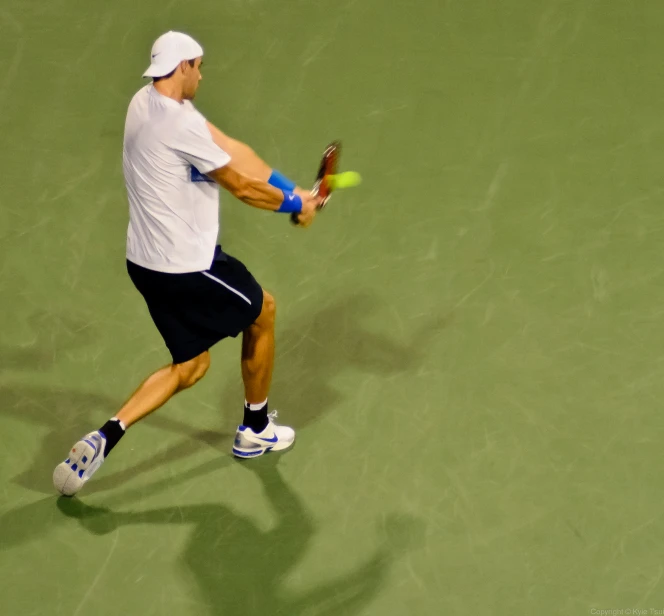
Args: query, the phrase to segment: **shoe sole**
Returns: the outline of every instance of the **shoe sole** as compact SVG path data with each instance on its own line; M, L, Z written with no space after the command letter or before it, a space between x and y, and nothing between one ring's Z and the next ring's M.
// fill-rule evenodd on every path
M80 440L72 447L69 457L55 468L53 475L53 482L55 489L63 495L68 496L72 496L78 492L88 480L89 476L85 476L85 472L95 460L97 449L86 440Z
M270 451L282 451L290 447L294 444L295 440L294 438L293 440L287 443L277 443L272 446L247 449L242 449L234 447L231 449L234 456L245 459L258 457Z
M236 457L245 459L258 457L262 455L268 451L270 451L270 448L261 449L257 449L249 451L243 451L233 447L232 454Z

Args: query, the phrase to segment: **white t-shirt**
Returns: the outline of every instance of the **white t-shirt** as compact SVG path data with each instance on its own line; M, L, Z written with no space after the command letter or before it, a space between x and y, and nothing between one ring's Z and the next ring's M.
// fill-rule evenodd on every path
M123 168L128 196L130 217L127 236L127 258L134 263L152 270L173 273L181 273L207 270L212 263L219 230L219 186L203 174L228 164L231 157L214 143L205 119L188 100L181 103L160 94L151 84L140 90L132 99L127 114L124 139Z

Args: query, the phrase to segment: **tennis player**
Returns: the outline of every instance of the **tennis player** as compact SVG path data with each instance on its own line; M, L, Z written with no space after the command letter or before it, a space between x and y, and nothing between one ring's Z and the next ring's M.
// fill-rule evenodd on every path
M128 428L167 402L175 394L196 384L210 367L209 348L224 338L242 335L241 370L245 393L243 420L237 431L231 453L240 458L253 458L271 450L284 450L294 442L294 429L274 423L275 413L268 413L268 398L274 359L275 302L240 261L225 253L217 243L219 228L219 185L249 206L286 214L296 213L301 227L311 225L321 201L269 166L247 145L231 138L207 121L192 103L201 80L203 49L190 35L170 31L158 38L151 49L151 63L144 75L153 81L138 91L129 105L124 134L123 167L129 203L129 222L127 236L127 269L131 280L144 299L151 316L172 356L172 362L147 378L112 419L74 444L65 461L57 466L53 476L55 488L64 495L76 494L106 459Z

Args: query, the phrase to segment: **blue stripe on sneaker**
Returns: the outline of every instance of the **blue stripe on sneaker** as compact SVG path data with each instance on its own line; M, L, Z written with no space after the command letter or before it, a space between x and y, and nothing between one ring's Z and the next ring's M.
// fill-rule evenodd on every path
M97 446L89 440L85 439L84 442L91 446L95 451L95 455L97 452Z
M76 463L71 466L72 471L77 471L78 467L78 465Z
M87 456L83 456L81 461L83 464L87 463L88 459Z
M79 478L83 478L84 470L85 469L80 469L78 472L78 476Z

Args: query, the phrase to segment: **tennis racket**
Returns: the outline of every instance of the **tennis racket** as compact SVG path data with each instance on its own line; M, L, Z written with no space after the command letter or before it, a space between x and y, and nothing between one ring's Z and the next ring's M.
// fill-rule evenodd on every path
M341 144L338 140L330 144L325 150L322 157L314 185L311 191L313 195L323 197L323 202L317 207L321 211L327 204L333 191L333 187L327 178L337 174L338 164L341 148ZM296 225L298 224L298 213L291 213L291 222Z

